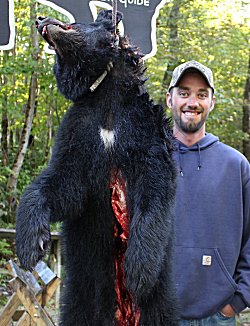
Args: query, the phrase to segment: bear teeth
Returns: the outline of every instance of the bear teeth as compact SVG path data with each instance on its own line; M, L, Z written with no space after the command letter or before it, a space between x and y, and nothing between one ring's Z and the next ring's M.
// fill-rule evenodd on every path
M45 25L42 30L42 35L48 34L47 33L47 29Z

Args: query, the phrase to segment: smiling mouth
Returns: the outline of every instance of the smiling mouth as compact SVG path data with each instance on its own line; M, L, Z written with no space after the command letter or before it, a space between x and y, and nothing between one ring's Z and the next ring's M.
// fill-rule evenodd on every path
M186 116L190 117L191 116L195 117L196 116L200 115L202 113L199 111L183 111L182 113Z

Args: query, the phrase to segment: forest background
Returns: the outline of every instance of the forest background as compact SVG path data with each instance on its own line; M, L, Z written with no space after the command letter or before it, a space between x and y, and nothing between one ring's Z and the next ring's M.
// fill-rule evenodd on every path
M207 123L207 130L219 136L220 140L242 152L250 160L250 127L249 123L250 105L250 1L228 0L170 0L163 7L157 20L157 38L158 50L155 56L147 61L148 90L155 102L159 102L165 107L165 93L173 70L176 65L188 60L195 59L211 68L214 74L216 91L216 106ZM54 56L44 52L44 41L39 37L34 24L35 18L39 16L49 16L68 21L66 17L48 7L31 0L15 0L15 16L16 36L14 49L0 52L0 103L1 123L0 186L0 228L15 228L15 212L20 196L24 189L47 164L50 156L57 129L63 115L70 106L70 102L64 99L57 90L53 74ZM0 252L7 246L4 241L0 239ZM166 108L166 114L170 114Z

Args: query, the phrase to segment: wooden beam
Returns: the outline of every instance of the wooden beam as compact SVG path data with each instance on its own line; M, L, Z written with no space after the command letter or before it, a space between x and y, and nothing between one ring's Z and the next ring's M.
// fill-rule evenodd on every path
M36 324L38 326L55 326L54 322L52 321L47 313L42 307L37 300L34 295L19 278L16 278L12 280L11 279L10 283L12 287L18 296L20 300L29 314L30 316Z
M6 305L5 306L1 314L0 315L0 325L3 326L8 326L11 320L13 315L21 303L20 299L19 298L15 292L10 298Z
M10 238L15 239L16 235L16 230L14 229L10 229L0 228L0 238ZM59 240L60 238L60 232L54 231L52 231L51 234L51 239L54 240Z
M59 278L55 278L46 288L44 293L37 298L37 300L42 307L43 307L47 304L49 300L53 295L61 280ZM25 326L33 324L31 322L31 320L32 320L28 312L26 310L21 318L18 322L16 326Z

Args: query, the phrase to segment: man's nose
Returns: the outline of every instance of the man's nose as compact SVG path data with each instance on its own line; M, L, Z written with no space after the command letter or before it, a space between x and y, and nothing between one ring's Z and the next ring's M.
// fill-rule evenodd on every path
M194 107L195 108L199 106L199 103L197 98L194 94L192 97L191 95L188 99L188 103L186 104L190 107Z

